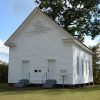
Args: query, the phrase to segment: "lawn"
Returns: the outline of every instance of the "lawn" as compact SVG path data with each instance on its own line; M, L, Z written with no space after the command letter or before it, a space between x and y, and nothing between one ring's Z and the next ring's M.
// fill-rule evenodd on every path
M60 89L56 88L58 89L50 89L34 88L18 89L13 88L9 87L5 84L0 84L0 100L100 100L100 86L94 86L82 88L74 89L64 89L58 88Z

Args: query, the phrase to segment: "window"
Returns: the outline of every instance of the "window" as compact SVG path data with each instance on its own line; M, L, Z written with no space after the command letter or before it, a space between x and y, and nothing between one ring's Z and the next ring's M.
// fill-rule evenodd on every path
M82 58L82 74L84 74L84 63Z
M77 57L77 74L79 74L79 57Z
M34 70L34 72L41 72L41 70Z
M34 72L38 72L38 70L34 70Z
M87 66L88 68L87 63L87 59L86 62L86 76L87 74Z
M41 72L41 70L38 71Z
M90 61L88 62L89 66L89 76L91 73Z

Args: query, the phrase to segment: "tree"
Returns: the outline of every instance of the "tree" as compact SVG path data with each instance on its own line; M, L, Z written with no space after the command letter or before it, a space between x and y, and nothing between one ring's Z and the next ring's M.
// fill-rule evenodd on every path
M100 84L100 62L99 64L100 58L100 44L98 44L92 48L93 54L93 59L92 57L93 61L93 73L94 83L97 84L97 83Z
M4 82L2 83L7 82L8 76L8 64L6 62L0 61L0 83L2 82Z
M100 32L100 17L99 19L100 14L99 3L100 3L99 0L35 0L35 1L39 6L39 8L49 16L57 23L66 30L68 31L74 36L81 41L85 40L84 39L84 36L87 35L91 36L93 40L98 34L99 36Z

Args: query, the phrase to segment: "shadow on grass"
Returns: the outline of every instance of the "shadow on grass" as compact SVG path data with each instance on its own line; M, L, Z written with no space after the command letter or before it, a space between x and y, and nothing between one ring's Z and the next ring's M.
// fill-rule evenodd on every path
M100 91L100 85L96 86L98 85L94 86L86 87L82 88L84 87L80 88L71 89L63 88L65 89L59 88L47 89L39 88L35 87L37 88L33 87L23 88L16 88L10 87L6 84L1 85L0 83L0 94L6 95L7 93L7 95L16 94L23 94L28 93L26 94L30 93L34 93L32 94L37 93L50 95L51 94L55 95L59 95L59 94L68 92L71 93L78 93L76 92L84 93L96 91Z

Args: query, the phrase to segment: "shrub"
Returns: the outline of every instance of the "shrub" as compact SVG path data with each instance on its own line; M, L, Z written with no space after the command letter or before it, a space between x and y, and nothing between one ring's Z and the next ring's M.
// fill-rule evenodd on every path
M8 64L6 62L0 61L0 83L6 83L8 79Z

